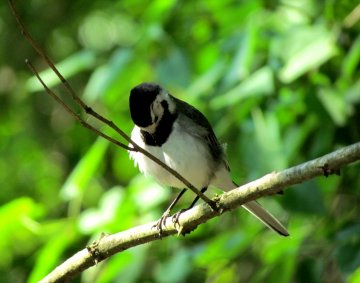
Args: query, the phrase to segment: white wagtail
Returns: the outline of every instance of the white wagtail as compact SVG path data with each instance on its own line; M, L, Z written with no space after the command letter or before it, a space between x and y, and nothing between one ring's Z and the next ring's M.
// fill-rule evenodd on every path
M148 83L142 83L131 90L129 102L131 117L135 125L131 135L132 140L173 169L186 179L198 190L205 192L209 185L225 191L229 191L237 187L231 178L229 168L223 148L216 137L210 124L203 114L191 105L172 96L158 84ZM170 173L141 153L131 150L130 156L144 175L151 175L160 183L167 186L183 189L177 199L186 191L183 183ZM288 232L280 222L255 201L250 201L242 206L272 229L282 235L289 236ZM198 199L198 196L190 206L190 209ZM162 218L158 227L161 232ZM163 217L168 216L169 208ZM170 207L174 206L174 201Z

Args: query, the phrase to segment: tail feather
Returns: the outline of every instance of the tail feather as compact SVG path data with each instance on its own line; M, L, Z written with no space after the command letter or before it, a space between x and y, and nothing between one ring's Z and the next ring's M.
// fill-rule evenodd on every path
M251 201L242 205L242 206L270 228L281 235L288 236L289 234L285 227L272 215L258 203L255 201ZM231 179L228 166L225 160L223 166L220 166L213 179L211 183L212 185L225 191L229 191L238 187L238 185L234 183Z
M289 234L285 227L272 215L258 203L255 201L251 201L249 202L242 205L242 206L256 217L261 221L267 226L273 230L281 235L285 236L289 236Z

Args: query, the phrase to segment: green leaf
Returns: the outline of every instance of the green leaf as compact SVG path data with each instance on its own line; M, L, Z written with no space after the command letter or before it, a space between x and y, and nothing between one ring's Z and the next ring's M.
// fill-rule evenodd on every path
M179 247L174 255L167 261L158 264L155 270L155 278L156 282L163 283L177 283L184 282L191 271L192 270L191 265L192 263L190 258L191 254L189 250L183 247Z
M109 60L107 64L102 65L95 69L90 78L85 88L83 96L85 100L89 103L96 101L100 97L105 97L111 95L115 92L117 93L119 89L118 86L122 82L119 78L126 69L126 68L131 61L133 57L133 52L129 49L125 49L121 48L121 49L116 50Z
M273 73L270 67L265 66L252 74L229 91L225 93L218 96L211 100L210 105L213 109L219 109L224 107L228 107L245 99L251 97L260 97L269 95L273 93L274 89Z
M339 93L335 90L328 88L321 88L319 91L317 96L321 102L323 106L327 111L330 116L336 125L337 124L338 126L342 126L345 124L348 117L349 109L346 103L345 97L341 94Z
M358 36L352 45L350 50L346 55L342 61L342 70L341 75L345 77L346 78L351 78L359 65L360 59L360 36Z
M36 259L35 264L27 280L28 283L33 283L38 282L60 263L62 257L66 249L73 245L76 239L76 235L74 227L70 221L66 226L61 229L53 236L48 238L46 242L39 250Z
M138 39L140 35L140 32L136 23L133 19L126 14L109 6L108 9L94 9L83 18L80 25L78 25L78 36L81 43L86 49L95 50L101 52L112 50L116 46L128 46L134 44Z
M351 225L348 225L344 228L336 233L335 239L336 241L336 247L334 253L340 268L345 273L350 273L355 271L360 265L360 237L359 239L360 231L360 223L355 223Z
M253 117L255 133L255 139L260 150L261 162L263 166L264 170L268 171L273 170L281 170L287 167L287 160L284 154L284 148L282 140L280 134L280 126L278 122L277 117L271 112L264 116L260 109L255 109L253 112Z
M106 230L106 226L114 220L116 216L116 212L118 208L122 205L124 198L124 192L120 187L115 187L104 193L99 202L99 209L90 208L82 212L79 219L78 225L79 229L82 233L87 234Z
M81 72L90 68L94 65L95 61L95 55L92 51L84 50L76 53L59 63L55 64L62 76L68 79L73 76ZM60 79L57 76L52 70L49 68L39 73L40 76L49 88L53 87L61 83ZM43 90L43 86L41 84L35 76L29 78L26 84L26 89L30 92L34 92Z
M163 202L169 199L171 195L171 188L164 187L155 182L150 176L144 176L140 174L132 180L128 187L128 191L131 195L136 206L141 214L151 211L158 206Z
M209 70L197 78L190 84L186 90L187 102L191 103L195 101L200 97L208 95L213 89L222 76L226 66L226 64L224 60L219 59Z
M153 21L157 23L159 23L166 19L169 15L171 11L175 4L176 6L177 1L173 0L164 1L162 0L156 0L149 3L148 2L146 9L143 10L143 14L142 17L143 17L145 21Z
M286 192L283 197L283 203L286 208L291 211L306 214L312 214L323 215L326 211L324 203L324 199L322 193L319 188L317 183L314 181L308 181L308 182L295 186L297 187L287 191Z
M292 30L291 30L280 46L278 52L281 52L284 63L283 67L279 72L279 79L285 83L289 83L293 81L308 72L318 67L327 61L335 55L337 50L335 40L336 36L332 33L320 26L316 27L305 27L307 26Z
M226 73L223 82L225 87L233 86L233 84L247 77L251 72L251 67L254 62L255 52L259 29L258 25L258 21L254 20L249 22L247 29L244 34L240 37L236 53L232 59L229 69Z
M359 267L349 276L348 281L348 283L356 283L360 282L360 267Z
M60 194L64 200L71 200L80 197L91 179L100 165L109 143L109 142L101 137L99 137L87 152L84 156L78 163L72 172L61 189Z
M223 231L215 237L210 239L202 244L202 249L196 254L195 261L197 265L204 268L207 266L216 265L217 262L223 262L221 261L229 262L231 258L235 257L239 254L243 253L251 242L253 238L257 235L262 227L259 225L249 227L248 225L246 232L244 231L235 230Z
M295 125L291 127L287 130L283 140L284 140L284 149L286 153L286 154L289 158L289 160L294 159L296 158L302 146L304 146L304 143L311 133L318 125L316 117L314 115L310 115L305 118L305 120L301 126L295 126Z
M190 80L189 66L187 60L188 60L183 51L179 48L171 48L161 61L156 65L156 69L157 77L159 78L159 82L163 85L171 85L185 88L189 84Z
M42 206L38 205L31 199L27 197L22 197L10 201L0 207L0 247L1 251L0 258L0 270L5 270L10 269L17 257L25 256L32 253L39 243L39 235L41 235L42 227L35 219L43 214Z
M122 282L131 283L140 282L139 278L144 275L144 271L148 269L146 265L147 261L151 255L149 255L149 249L150 245L140 245L142 246L137 246L130 249L117 254L108 259L102 264L98 266L91 269L87 269L83 276L84 282L94 282L98 283L117 282ZM95 282L94 280L95 276L97 278Z
M359 103L360 101L360 79L353 84L353 85L349 87L345 93L345 98L346 102L353 104Z

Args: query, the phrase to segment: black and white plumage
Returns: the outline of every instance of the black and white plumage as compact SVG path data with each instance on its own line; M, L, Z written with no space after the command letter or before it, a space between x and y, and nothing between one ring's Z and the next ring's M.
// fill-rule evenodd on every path
M192 106L172 96L159 85L150 83L142 83L131 90L129 102L131 117L135 125L131 135L132 140L180 174L199 190L205 190L209 186L213 186L227 192L237 187L232 181L228 164L222 147L215 135L209 122L202 113ZM173 175L139 152L131 151L130 156L143 174L153 176L158 182L164 185L180 189L184 188L184 184ZM242 206L249 211L269 227L284 236L290 235L281 223L255 201L251 201Z

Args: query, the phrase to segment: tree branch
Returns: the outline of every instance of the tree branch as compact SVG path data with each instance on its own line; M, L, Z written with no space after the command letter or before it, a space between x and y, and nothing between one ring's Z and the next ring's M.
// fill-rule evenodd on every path
M339 174L341 167L360 160L360 143L357 143L319 158L279 172L274 172L229 192L216 199L216 204L220 207L221 211L212 210L205 204L198 205L192 209L181 214L178 223L173 224L171 216L167 218L161 237L177 234L186 234L196 229L198 225L202 224L224 212L234 209L247 202L266 195L271 195L283 190L287 187L321 175ZM87 268L107 258L116 253L160 238L158 230L154 228L154 222L111 235L106 235L95 243L71 257L44 278L41 282L66 282ZM137 150L170 172L209 204L214 204L214 202L198 191L185 179L175 171L143 149L135 143L118 127L110 120L99 114L81 100L64 77L60 73L52 61L36 43L24 26L11 0L7 0L12 12L24 36L37 53L44 59L57 76L75 102L88 114L94 117L114 130L129 143L134 147L131 148L102 133L86 122L63 102L55 93L50 90L42 80L32 64L27 62L28 66L43 85L46 92L50 95L76 119L84 126L117 145L128 150Z
M318 158L284 170L279 172L274 172L266 175L261 178L237 188L229 192L225 193L217 199L217 203L222 209L221 213L232 210L247 202L266 195L271 195L281 191L292 185L298 184L317 176L335 174L339 174L340 168L344 166L360 160L360 142L358 142ZM104 236L97 242L77 253L60 265L44 278L39 283L61 282L65 282L77 275L84 270L109 257L114 254L139 245L157 240L160 238L157 230L153 228L154 222L153 222L111 235ZM197 226L208 221L210 219L220 215L220 213L212 210L205 204L200 204L192 209L181 214L179 218L179 224L174 224L171 217L167 217L162 237L165 237L176 234L185 234L195 230Z

